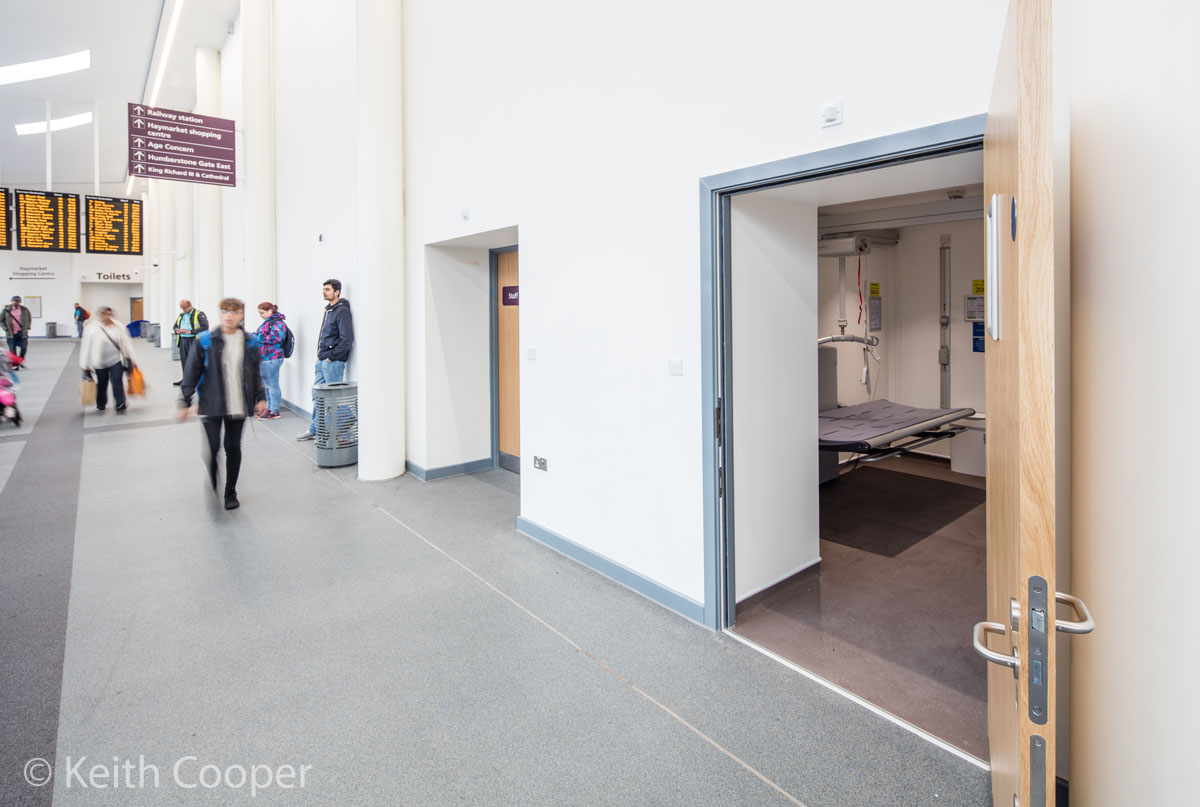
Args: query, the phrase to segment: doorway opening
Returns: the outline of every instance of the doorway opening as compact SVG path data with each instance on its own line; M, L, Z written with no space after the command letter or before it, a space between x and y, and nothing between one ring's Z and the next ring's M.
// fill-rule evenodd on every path
M496 466L520 475L520 396L519 255L517 245L489 250L491 302L491 309L492 442L492 456Z
M987 612L983 445L983 353L974 354L975 282L983 280L982 119L970 119L823 153L790 174L769 164L757 178L742 172L711 179L713 287L712 382L715 428L709 470L713 472L710 573L716 625L858 699L981 766L987 759L987 668L964 639ZM870 447L819 440L819 414L851 413L858 407L875 408L941 410L940 419L884 430L887 439Z

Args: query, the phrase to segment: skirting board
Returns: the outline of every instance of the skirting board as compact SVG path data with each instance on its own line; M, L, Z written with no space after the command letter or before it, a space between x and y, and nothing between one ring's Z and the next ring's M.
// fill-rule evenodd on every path
M669 609L699 624L704 624L704 606L643 576L636 572L577 544L523 517L517 517L517 530L523 534L542 543L593 570Z
M738 598L737 601L739 603L780 583L807 569L808 569L820 563L822 559L818 556L817 558L805 563L775 579Z
M458 475L468 474L491 469L495 467L493 460L489 457L479 460L447 466L429 469L424 468L411 462L406 461L406 469L416 477L424 481L431 481L442 478Z

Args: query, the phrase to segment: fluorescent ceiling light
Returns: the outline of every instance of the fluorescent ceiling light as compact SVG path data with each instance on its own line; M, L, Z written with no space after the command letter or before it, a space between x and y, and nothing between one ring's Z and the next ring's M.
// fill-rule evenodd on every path
M4 85L50 77L90 68L90 49L58 57L4 66L0 66L0 85Z
M50 120L50 132L91 124L92 120L92 112L87 112L81 114ZM47 128L46 120L28 123L16 124L15 128L18 135L44 134Z
M169 59L174 37L178 24L184 0L176 0L160 60L155 83L148 102L150 106L156 106L158 95L166 70Z

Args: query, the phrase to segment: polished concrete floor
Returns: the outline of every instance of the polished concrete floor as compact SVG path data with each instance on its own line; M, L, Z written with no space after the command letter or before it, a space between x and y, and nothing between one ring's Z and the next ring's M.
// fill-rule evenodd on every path
M983 478L953 473L946 462L906 456L852 470L821 488L821 563L740 603L735 632L982 760L988 759L986 684L986 663L974 653L971 642L972 625L986 618L986 526Z
M408 475L387 482L359 483L352 468L320 470L311 444L292 440L307 420L295 414L246 428L240 510L224 512L204 483L199 424L172 421L176 369L165 350L141 349L151 391L124 416L82 410L77 403L74 340L33 341L21 396L28 428L0 435L0 728L0 805L119 805L988 805L987 773L730 638L689 622L515 531L520 478L500 470L424 483ZM39 788L41 772L37 759L45 759L55 777ZM308 362L293 361L283 371L308 373Z

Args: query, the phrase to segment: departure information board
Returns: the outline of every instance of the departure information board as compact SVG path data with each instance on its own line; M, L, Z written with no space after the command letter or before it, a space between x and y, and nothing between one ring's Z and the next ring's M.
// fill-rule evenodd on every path
M78 195L53 192L15 190L16 205L17 245L20 250L64 252L79 252L79 224Z
M9 188L0 188L0 249L4 249L8 250L12 248L12 241L10 219L10 212L11 198Z
M142 255L142 202L138 200L108 197L86 196L85 201L87 221L86 248L87 253L99 253L129 255Z

